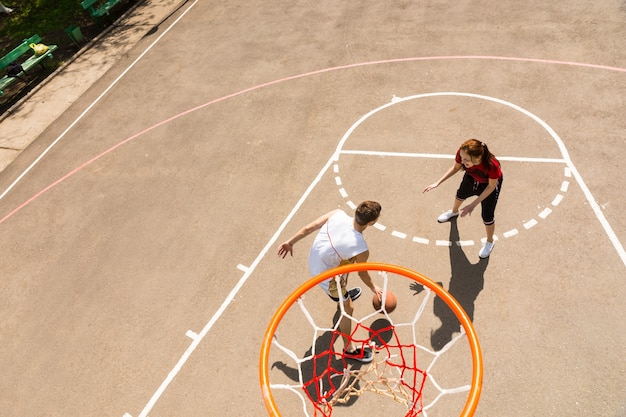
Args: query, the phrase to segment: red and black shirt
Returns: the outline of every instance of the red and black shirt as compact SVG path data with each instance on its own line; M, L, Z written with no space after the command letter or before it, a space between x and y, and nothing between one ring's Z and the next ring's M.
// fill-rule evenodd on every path
M455 159L457 163L461 164L466 173L470 175L476 182L483 183L488 183L490 179L500 179L502 176L502 172L501 167L499 161L495 158L491 158L491 164L489 168L487 168L482 160L480 164L467 168L461 163L460 149L457 151Z

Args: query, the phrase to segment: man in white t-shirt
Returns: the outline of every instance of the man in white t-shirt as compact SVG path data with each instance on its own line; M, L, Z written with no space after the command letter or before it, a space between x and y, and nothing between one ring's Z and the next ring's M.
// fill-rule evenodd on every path
M310 251L308 262L311 276L316 276L323 272L343 264L351 263L366 262L369 256L369 250L362 234L366 228L376 223L381 211L381 207L379 203L372 201L364 201L356 208L354 218L339 209L328 212L301 229L290 239L279 246L278 255L283 258L288 254L293 255L293 245L300 240L313 232L318 231ZM340 292L334 277L321 283L320 287L336 302L343 302L345 312L351 316L354 310L353 301L361 295L361 289L357 287L346 291L347 275L343 275L340 280ZM370 349L357 348L348 336L343 336L345 357L369 363L373 360L373 355ZM360 271L359 275L363 283L382 298L382 289L375 284L367 271ZM339 329L343 335L351 335L351 320L343 316L339 325Z

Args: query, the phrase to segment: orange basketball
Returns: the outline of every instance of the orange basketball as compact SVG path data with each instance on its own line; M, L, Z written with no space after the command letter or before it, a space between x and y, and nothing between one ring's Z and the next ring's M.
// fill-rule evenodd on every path
M388 290L386 291L385 306L384 311L390 313L394 311L397 305L397 299L395 295L392 291ZM378 294L374 294L372 301L373 306L375 310L381 309L381 301Z

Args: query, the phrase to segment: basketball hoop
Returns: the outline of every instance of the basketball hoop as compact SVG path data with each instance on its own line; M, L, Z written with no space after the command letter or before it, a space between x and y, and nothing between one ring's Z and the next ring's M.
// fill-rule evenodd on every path
M310 416L309 411L315 416L331 417L335 406L348 403L368 391L388 397L406 406L406 417L427 416L429 409L442 398L451 395L467 392L467 398L460 412L461 417L472 417L478 404L482 387L483 369L482 355L477 336L470 319L461 306L450 294L434 281L412 270L395 265L379 263L357 263L344 265L325 272L309 280L297 288L280 306L273 316L266 330L261 349L260 364L260 381L263 399L270 416L281 417L272 390L284 390L296 393L302 401L304 415ZM384 279L383 291L387 291L388 273L411 279L421 285L426 291L423 299L409 323L394 323L388 313L382 311L389 321L389 326L377 329L364 324L375 316L380 318L380 310L360 319L348 316L343 308L343 304L339 302L339 313L350 318L356 324L350 337L352 342L363 348L369 347L375 351L375 359L369 364L353 369L342 350L334 351L334 341L342 336L336 326L331 331L331 347L318 351L312 346L311 354L301 358L277 340L276 333L280 323L292 306L297 305L301 308L316 333L323 329L316 325L303 301L305 293L327 279L338 279L341 275L364 270L378 272ZM432 295L442 299L460 323L459 336L451 340L437 353L417 342L414 329ZM465 334L472 361L471 380L469 384L443 389L433 374L434 364ZM270 383L270 349L272 345L297 363L298 379L295 384ZM316 371L313 376L303 376L302 367L304 363L315 363ZM399 329L409 326L412 340L401 340ZM424 405L424 392L427 381L434 394L430 395L429 402ZM416 352L430 354L430 363L421 364ZM366 330L369 337L359 337L356 333ZM382 332L386 332L389 337L381 337Z

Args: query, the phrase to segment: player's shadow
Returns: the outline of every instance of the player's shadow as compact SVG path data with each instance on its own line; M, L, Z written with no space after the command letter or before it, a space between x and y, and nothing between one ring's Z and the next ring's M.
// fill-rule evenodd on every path
M459 244L459 234L456 217L450 221L451 226L449 239L451 243L449 250L451 269L451 276L448 291L461 305L471 321L473 321L475 306L475 301L484 286L484 275L490 258L479 259L478 263L472 264ZM452 340L453 334L460 331L460 322L454 313L441 298L435 296L433 309L435 314L441 321L441 326L431 332L431 345L435 351L441 350L446 344ZM416 294L422 291L423 287L417 283L412 283L411 288Z
M337 340L341 336L336 332L326 331L315 340L315 355L300 364L304 389L312 402L317 403L321 400L320 396L328 392L334 391L341 383L344 366L349 365L352 371L356 371L362 367L362 363L355 360L348 360L344 363L334 352L335 341L340 344L343 342ZM271 368L280 370L290 379L295 382L299 382L299 374L297 366L290 366L282 361L278 361L273 363ZM334 406L351 406L359 397L353 395L344 403L338 403ZM380 325L382 329L374 334L376 339L385 338L385 325ZM313 346L304 353L303 358L310 357L313 352ZM338 310L333 319L333 323L337 323L341 314ZM360 381L356 381L354 387L358 389ZM371 332L369 338L374 338Z

